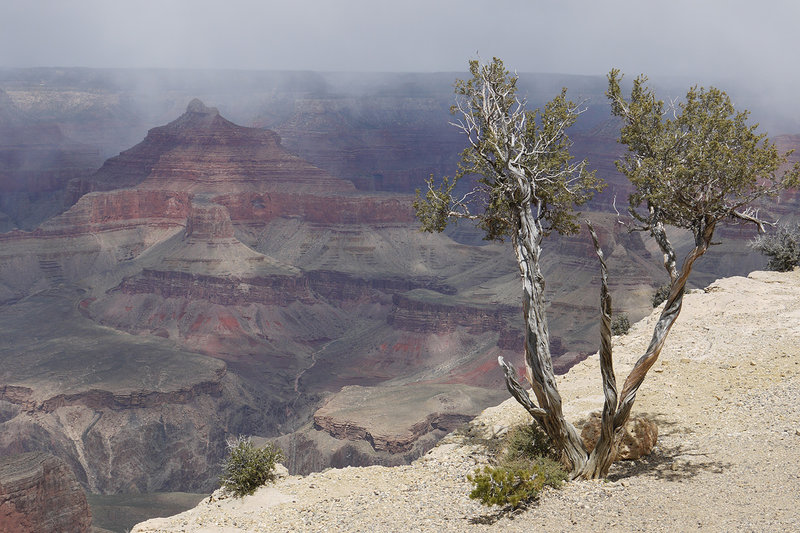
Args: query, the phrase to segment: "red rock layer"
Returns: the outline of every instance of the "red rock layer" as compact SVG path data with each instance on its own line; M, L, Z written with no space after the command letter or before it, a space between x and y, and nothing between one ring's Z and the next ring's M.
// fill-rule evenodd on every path
M95 233L144 224L151 225L183 225L190 214L190 196L184 192L148 190L124 190L111 193L96 193L83 196L76 205L64 214L49 221L40 228L39 233L52 234L70 234Z
M221 238L225 239L234 237L234 229L228 212L224 207L214 204L192 204L189 218L186 229L186 237L192 238L198 240L208 240Z
M91 524L91 513L84 493L69 467L61 460L51 455L38 452L0 457L0 531L7 533L24 533L37 532L60 533L81 533L89 531Z
M354 191L354 186L350 182L334 178L322 170L288 153L281 147L279 135L271 131L239 126L221 117L215 108L207 108L198 100L193 100L183 115L167 125L150 130L144 141L108 161L92 177L72 183L72 193L74 198L91 191L100 191L139 186L152 189L189 191L195 193L274 190L278 187L309 191L313 190L340 193Z

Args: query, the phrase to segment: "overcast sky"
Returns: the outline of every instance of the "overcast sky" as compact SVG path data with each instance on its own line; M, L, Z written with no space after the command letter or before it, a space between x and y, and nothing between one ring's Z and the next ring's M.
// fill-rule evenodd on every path
M797 83L800 45L800 1L794 0L527 0L280 0L125 0L0 0L0 66L20 67L37 66L212 68L341 71L464 71L468 59L478 54L485 60L497 55L516 71L604 75L613 65L632 75L641 72L657 75L688 75L703 83L706 79L768 77L779 83Z

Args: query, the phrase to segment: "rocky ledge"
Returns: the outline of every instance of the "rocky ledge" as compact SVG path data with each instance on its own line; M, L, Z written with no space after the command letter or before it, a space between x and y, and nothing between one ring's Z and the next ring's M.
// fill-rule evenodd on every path
M314 427L337 439L353 441L365 440L377 451L386 451L390 453L401 453L409 451L418 439L429 432L437 430L451 431L471 419L480 412L481 401L491 396L491 392L479 388L460 385L428 384L415 384L396 387L371 387L351 386L345 387L314 414ZM386 404L396 406L389 412L385 409Z

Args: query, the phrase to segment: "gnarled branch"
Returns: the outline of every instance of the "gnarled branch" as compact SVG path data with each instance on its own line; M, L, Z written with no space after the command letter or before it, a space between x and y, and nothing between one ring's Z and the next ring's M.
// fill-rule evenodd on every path
M601 421L601 434L581 475L586 478L592 478L605 477L614 459L616 443L616 429L614 423L618 399L616 380L613 365L611 334L611 324L612 306L610 293L608 287L608 272L603 253L595 231L591 223L587 219L587 224L600 265L601 277L601 303L600 307L601 321L600 325L601 345L599 355L604 395L604 402Z
M516 370L505 362L503 356L498 356L498 363L503 370L505 375L505 380L507 388L510 393L535 419L540 420L548 415L547 411L537 406L531 399L528 393L521 385L515 377Z

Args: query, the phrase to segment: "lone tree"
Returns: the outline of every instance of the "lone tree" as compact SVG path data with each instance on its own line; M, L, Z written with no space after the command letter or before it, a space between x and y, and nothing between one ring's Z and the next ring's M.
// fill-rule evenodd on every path
M566 131L581 112L562 92L542 110L528 111L516 95L516 80L496 57L490 64L470 61L471 80L456 82L457 103L451 110L458 118L455 124L469 139L456 176L437 185L430 178L424 198L418 191L415 207L424 231L442 231L452 219L470 219L483 229L487 240L511 239L521 275L525 337L524 342L526 375L536 401L518 383L514 369L499 358L510 393L545 430L573 477L596 478L606 476L615 455L617 435L628 419L639 386L661 351L667 335L680 310L686 282L694 262L709 248L715 225L728 217L763 225L748 207L753 200L776 192L797 180L797 170L780 178L773 177L783 159L773 146L746 124L747 113L735 113L727 96L718 90L691 89L682 105L666 108L638 77L629 102L621 96L619 71L610 72L608 93L613 113L624 120L620 139L631 151L617 166L636 186L629 208L639 230L650 232L664 253L664 264L671 278L670 294L646 353L639 359L618 394L613 368L611 345L611 304L603 255L591 226L590 230L601 266L601 372L605 399L601 436L590 454L572 424L565 419L551 361L540 260L542 239L552 232L575 233L578 229L574 207L585 203L602 185L586 168L585 160L574 164ZM665 234L665 224L689 229L695 237L695 246L678 270L673 247ZM465 193L456 193L459 180L468 175L478 175L477 184Z

